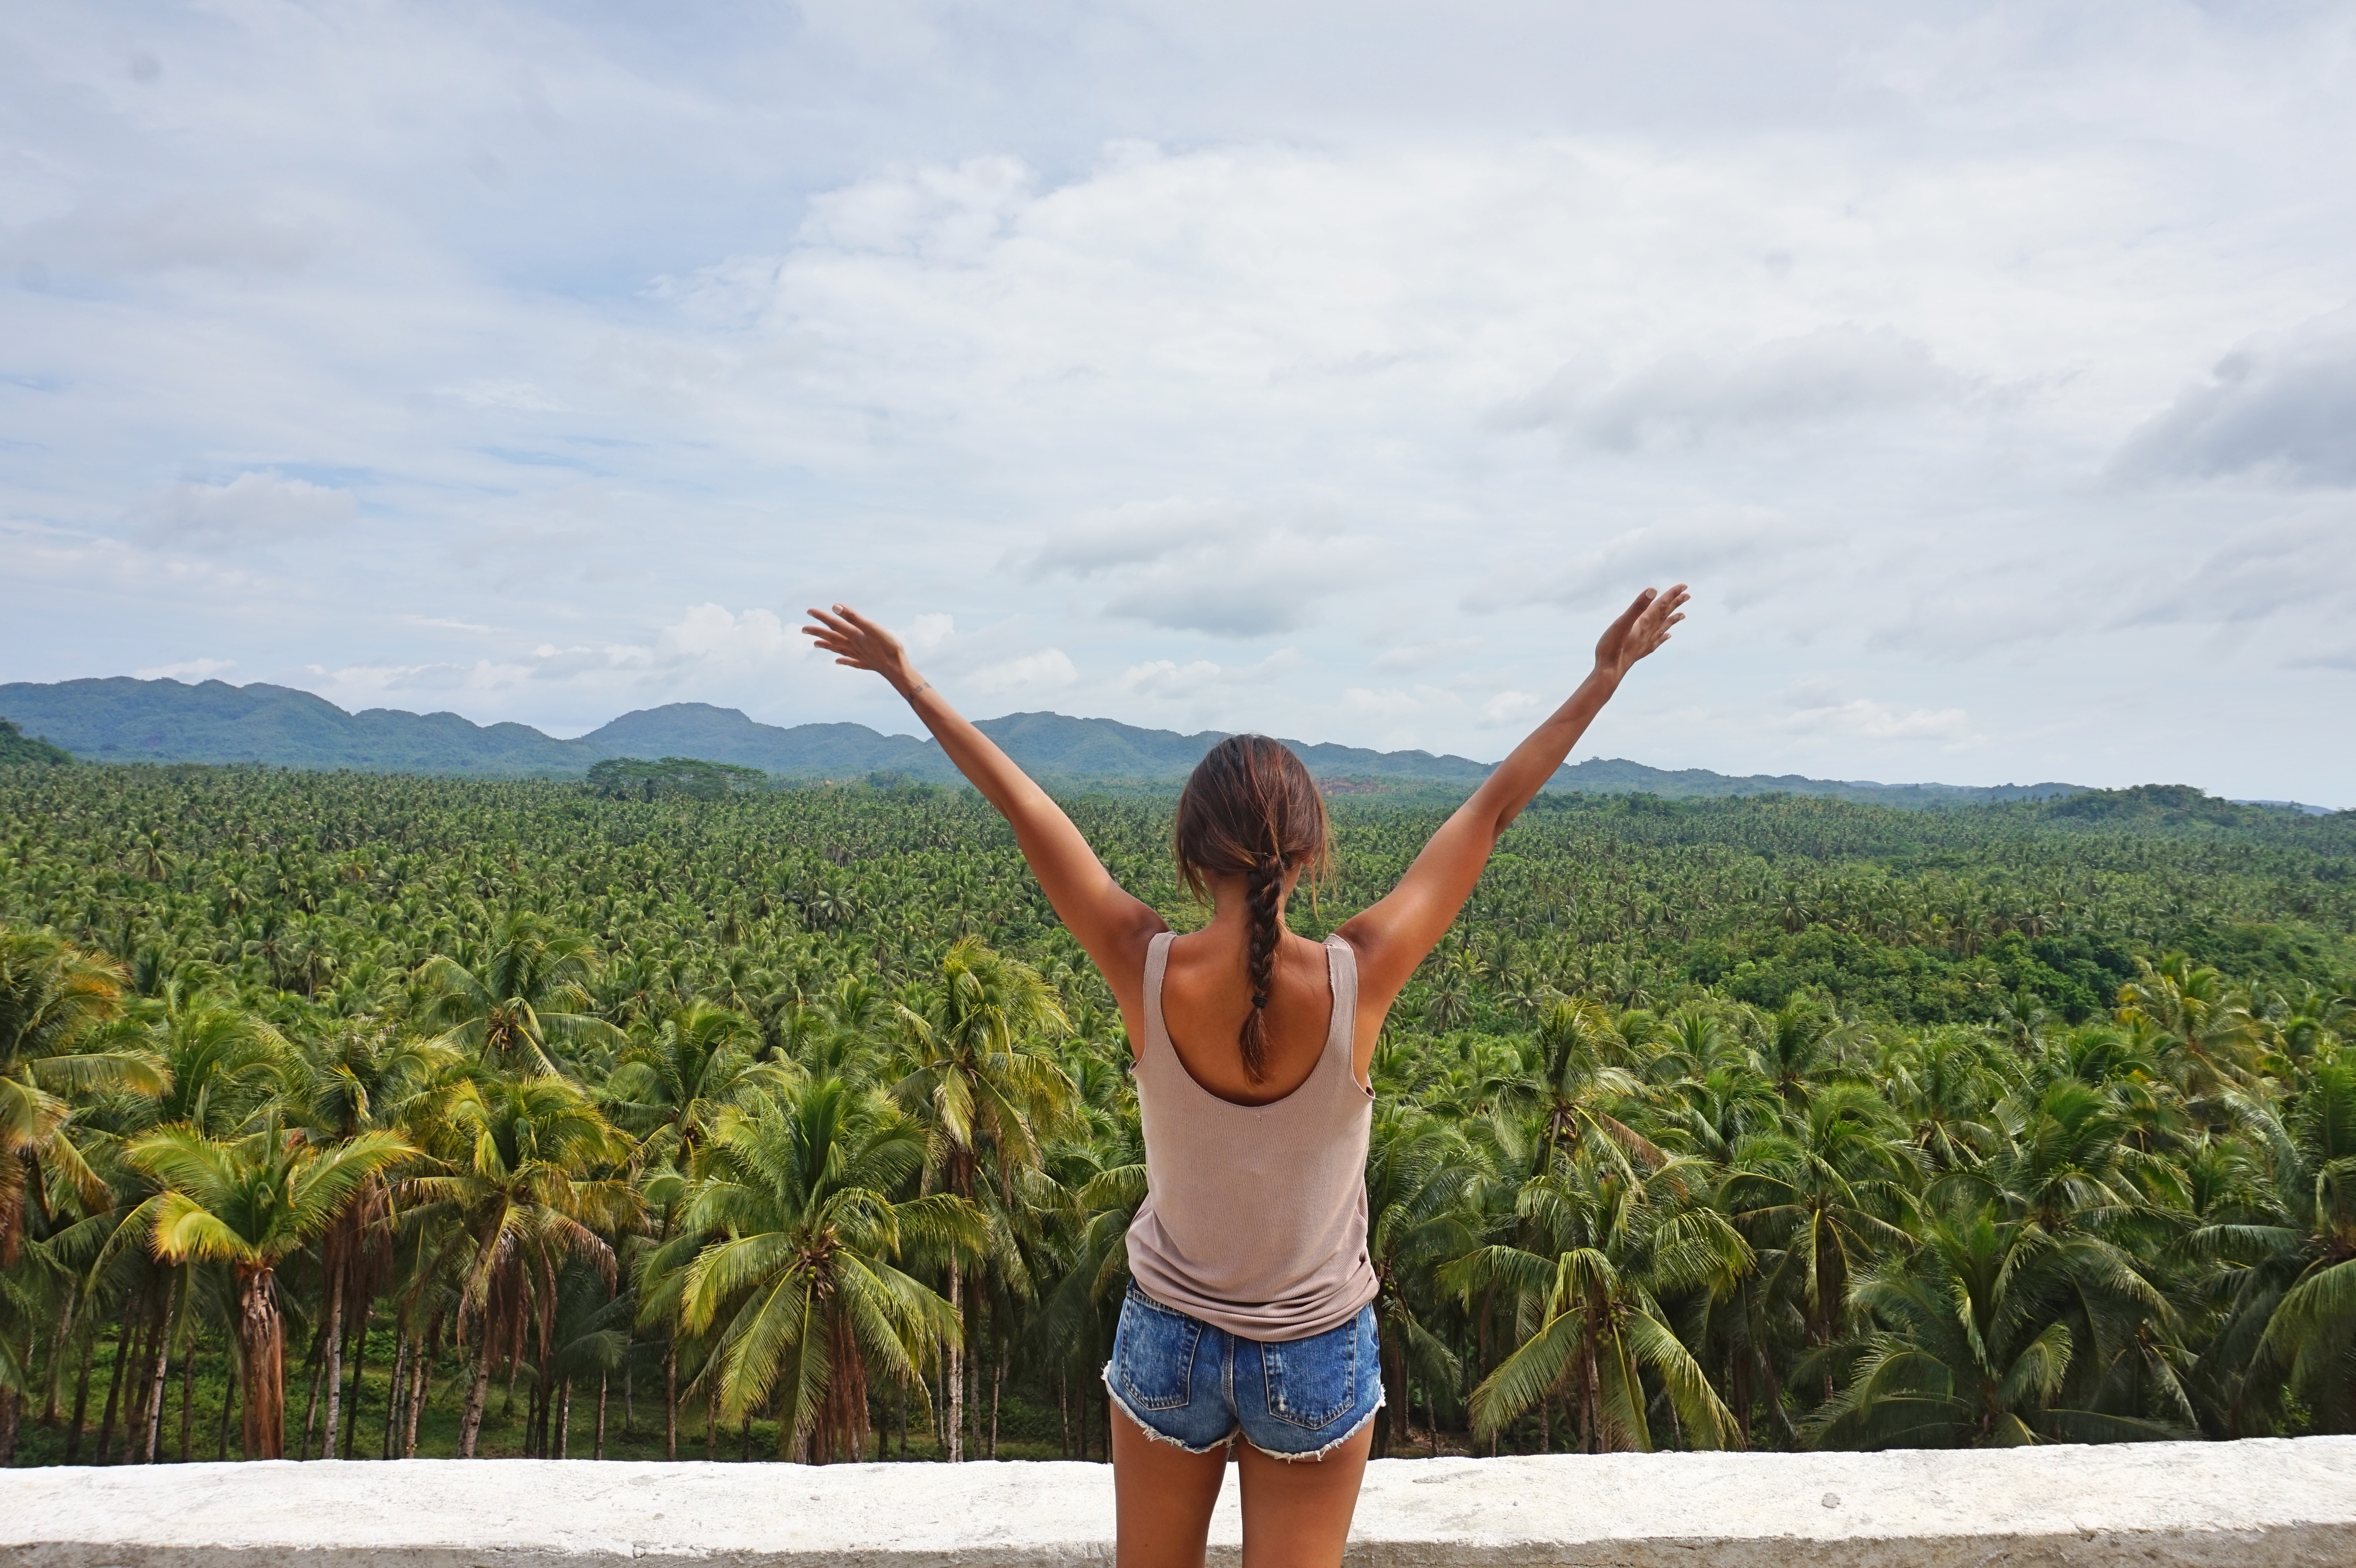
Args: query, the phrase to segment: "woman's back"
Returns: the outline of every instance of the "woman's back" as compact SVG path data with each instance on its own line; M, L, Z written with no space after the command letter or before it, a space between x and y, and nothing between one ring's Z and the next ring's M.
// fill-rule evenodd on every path
M1149 944L1143 983L1143 1027L1134 1052L1150 1189L1128 1233L1130 1273L1151 1298L1246 1339L1277 1342L1314 1336L1349 1321L1378 1291L1366 1249L1365 1165L1373 1098L1354 1067L1358 970L1350 944L1336 936L1324 944L1327 1024L1302 1072L1294 1017L1280 1017L1270 1032L1270 1072L1252 1089L1258 1103L1239 1103L1199 1079L1173 1042L1164 991L1173 938L1165 932ZM1205 1050L1195 1058L1209 1066L1219 1057Z

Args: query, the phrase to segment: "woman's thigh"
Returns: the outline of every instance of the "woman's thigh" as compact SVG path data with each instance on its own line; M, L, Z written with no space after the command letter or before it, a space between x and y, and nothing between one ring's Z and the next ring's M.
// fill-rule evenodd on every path
M1112 1419L1112 1448L1117 1509L1117 1568L1200 1568L1205 1559L1207 1527L1223 1479L1228 1454L1224 1446L1201 1455L1149 1436L1118 1406Z
M1370 1421L1319 1459L1279 1459L1244 1443L1237 1445L1243 1521L1243 1568L1339 1568L1374 1435Z

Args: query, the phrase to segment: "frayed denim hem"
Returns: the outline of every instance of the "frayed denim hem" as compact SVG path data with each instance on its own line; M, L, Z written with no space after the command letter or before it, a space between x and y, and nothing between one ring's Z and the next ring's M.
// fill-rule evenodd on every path
M1237 1428L1225 1436L1203 1447L1194 1447L1156 1429L1128 1404L1113 1386L1108 1367L1100 1375L1108 1399L1149 1440L1172 1445L1189 1455L1203 1456L1227 1448L1241 1428Z
M1337 1447L1353 1440L1384 1408L1387 1399L1378 1397L1376 1404L1343 1434L1312 1452L1283 1453L1271 1450L1251 1441L1247 1434L1244 1440L1258 1452L1273 1459L1288 1463L1320 1461Z

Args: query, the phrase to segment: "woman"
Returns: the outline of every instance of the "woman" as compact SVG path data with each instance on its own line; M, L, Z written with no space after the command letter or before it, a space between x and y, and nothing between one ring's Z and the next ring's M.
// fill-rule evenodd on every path
M1132 1041L1150 1189L1128 1235L1132 1279L1104 1379L1118 1409L1113 1436L1119 1568L1196 1568L1204 1560L1208 1522L1231 1447L1240 1468L1246 1568L1339 1563L1382 1399L1363 1178L1371 1117L1370 1061L1392 1001L1459 912L1504 831L1554 773L1632 667L1666 641L1688 596L1681 584L1662 595L1647 588L1601 637L1592 672L1436 832L1395 890L1321 944L1289 932L1283 909L1299 879L1324 864L1327 834L1321 795L1298 757L1266 737L1235 736L1215 747L1192 775L1179 805L1174 845L1185 880L1214 910L1204 929L1174 937L1160 916L1117 884L1060 808L911 666L904 646L884 629L841 603L802 629L841 664L880 674L907 700L957 767L1006 817L1054 909L1107 978Z

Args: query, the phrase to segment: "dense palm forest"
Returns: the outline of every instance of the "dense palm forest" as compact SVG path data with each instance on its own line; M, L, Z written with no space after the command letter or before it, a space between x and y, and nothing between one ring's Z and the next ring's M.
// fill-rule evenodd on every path
M1120 1020L989 809L968 793L892 783L775 790L647 767L580 784L31 763L0 769L0 1455L23 1464L419 1455L834 1459L1104 1456L1108 1415L1098 1378L1126 1276L1122 1235L1144 1179ZM1512 831L1466 913L1402 998L1380 1047L1369 1189L1387 1396L1377 1452L1931 1446L2356 1431L2356 814L2313 819L2155 789L1918 813L1817 800L1544 796ZM1319 935L1388 888L1449 803L1339 794L1336 873L1294 916ZM1170 801L1125 796L1069 803L1117 875L1182 925L1194 922L1166 856Z

